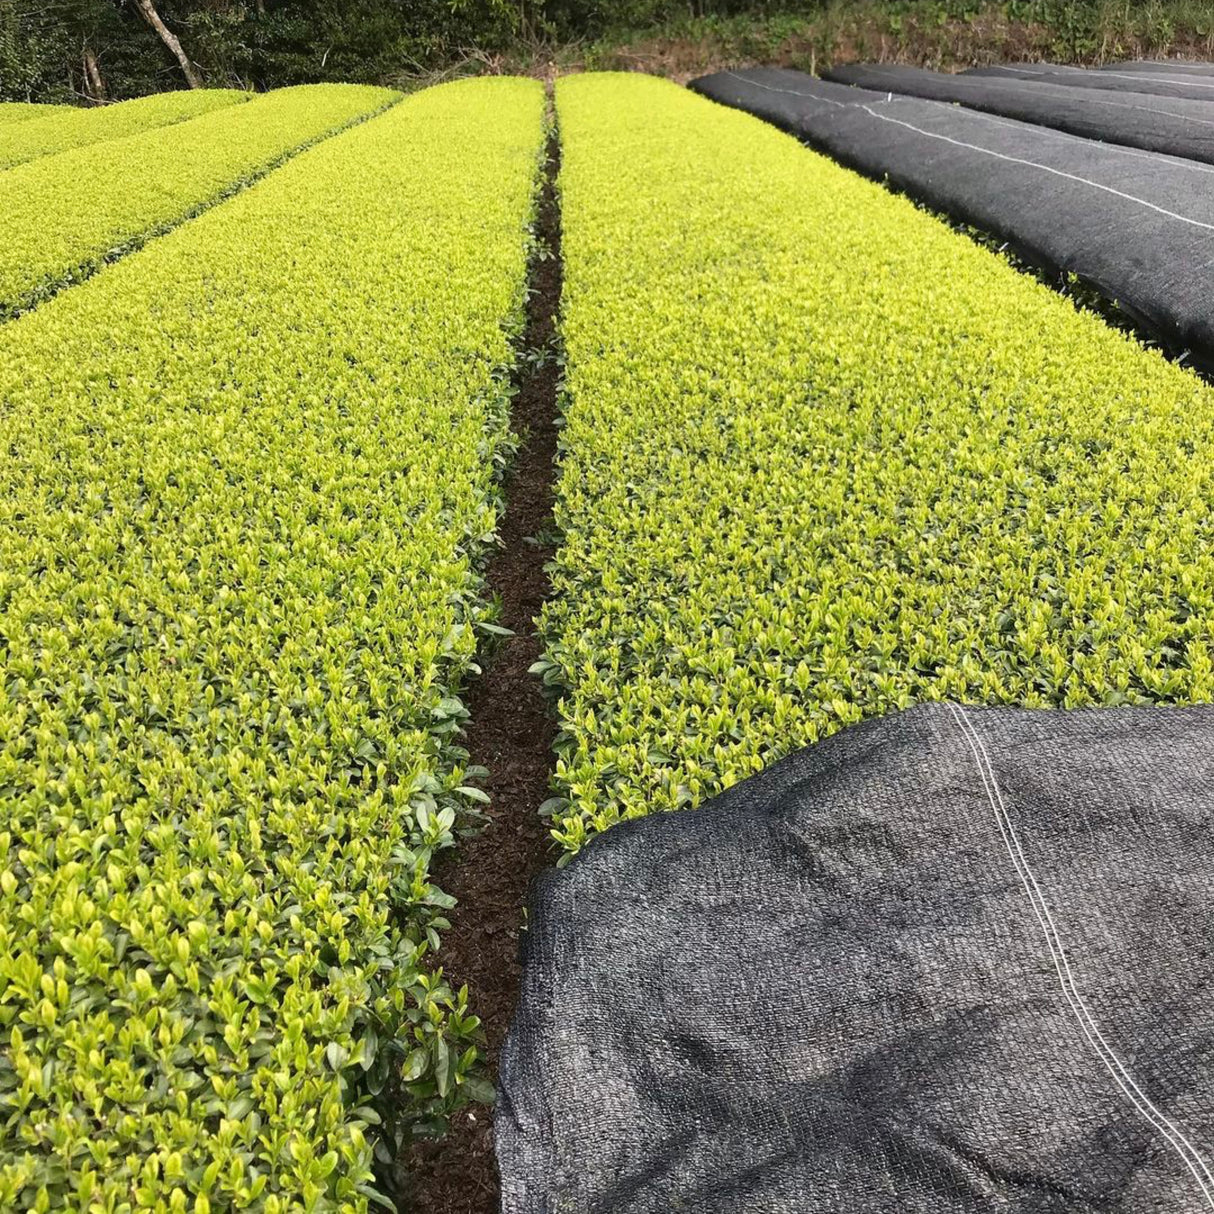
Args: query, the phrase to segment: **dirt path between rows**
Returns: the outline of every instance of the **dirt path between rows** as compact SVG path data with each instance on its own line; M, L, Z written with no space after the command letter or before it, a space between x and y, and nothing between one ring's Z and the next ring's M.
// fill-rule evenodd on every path
M506 502L500 529L502 545L487 567L487 592L501 597L503 625L514 632L493 655L467 697L470 721L465 744L473 762L488 768L489 826L458 849L453 862L436 876L437 884L459 900L438 956L453 988L468 983L470 1005L485 1025L488 1067L493 1074L519 991L518 935L530 880L552 859L547 827L536 811L548 795L555 725L537 678L527 671L541 653L534 622L551 588L544 567L554 552L535 538L550 535L555 474L557 397L560 374L556 341L556 320L562 285L560 216L555 187L561 149L554 129L546 149L546 169L536 226L539 248L529 267L526 327L519 346L511 424L523 440L504 486ZM499 1180L493 1152L492 1110L479 1105L456 1116L445 1140L414 1146L405 1165L414 1179L405 1209L412 1214L495 1214L499 1207Z

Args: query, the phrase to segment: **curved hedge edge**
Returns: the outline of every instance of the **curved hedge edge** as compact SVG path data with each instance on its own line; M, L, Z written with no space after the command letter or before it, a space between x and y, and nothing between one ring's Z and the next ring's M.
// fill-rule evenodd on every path
M12 102L0 102L0 124L22 122L47 116L73 108L69 106L29 102L10 101Z
M502 331L510 345L510 357L492 369L496 390L479 401L489 417L488 434L495 436L485 454L493 473L490 485L490 501L495 527L472 552L471 567L475 575L471 590L478 600L479 614L472 625L479 638L474 656L448 683L448 702L461 731L471 717L463 695L468 676L480 678L484 661L497 645L500 604L487 596L487 567L501 543L497 528L505 506L505 488L521 439L510 424L522 338L525 330L530 282L524 279L514 307L503 320ZM467 985L454 991L445 979L441 951L441 932L451 927L447 919L436 919L427 931L437 966L429 972L435 985L429 996L448 1016L446 1035L468 1043L452 1074L464 1097L423 1122L411 1117L407 1126L393 1123L393 1109L417 1099L406 1087L391 1087L374 1106L388 1129L376 1142L376 1160L385 1190L398 1197L398 1208L407 1208L409 1182L400 1170L402 1156L411 1139L440 1137L446 1131L449 1118L469 1101L492 1107L497 1093L481 1054L484 1041L479 1018L469 1011ZM455 766L462 772L462 800L451 803L453 835L469 836L487 828L490 822L479 806L490 800L478 783L489 773L483 768L466 766L469 756L462 746L452 746L449 752ZM536 229L546 173L548 139L557 126L555 106L545 105L541 140L536 152L529 211L526 220L526 262L528 266L542 245ZM456 901L431 882L431 898L449 910Z
M31 122L0 125L0 173L37 159L82 147L94 145L158 129L165 129L218 110L250 101L257 95L242 89L216 88L195 91L183 90L155 94L93 108L63 106ZM179 112L170 112L165 118L146 120L142 111L174 104L180 106ZM138 121L123 123L133 112Z
M225 188L208 198L201 200L173 219L159 224L109 249L100 257L79 262L60 275L46 279L27 294L15 300L0 300L0 323L8 322L34 309L62 291L86 281L105 267L119 261L160 237L242 192L311 147L354 128L399 104L405 95L399 94L376 108L311 137L285 151L253 172L234 180ZM168 126L188 120L187 115Z

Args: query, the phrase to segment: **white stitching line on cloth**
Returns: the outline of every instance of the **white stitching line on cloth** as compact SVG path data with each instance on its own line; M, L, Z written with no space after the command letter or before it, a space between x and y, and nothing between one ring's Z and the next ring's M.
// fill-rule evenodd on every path
M1214 225L1197 220L1166 209L1143 199L1092 180L1023 158L1008 155L977 145L919 128L910 123L878 113L868 105L857 106L878 120L902 126L926 137L943 141L964 148L980 152L1004 161L1035 168L1086 185L1140 205L1167 217L1204 230L1214 232Z
M1009 815L983 740L960 706L949 704L950 711L965 736L979 771L988 800L994 812L1006 847L1032 905L1045 937L1063 992L1087 1039L1119 1086L1141 1115L1162 1134L1181 1157L1197 1181L1210 1208L1214 1210L1214 1178L1202 1157L1184 1135L1147 1097L1105 1039L1078 989L1057 928L1043 893L1022 849L1013 823Z
M1179 113L1150 106L1118 101L1099 96L1084 96L1079 103L1094 107L1098 105L1151 113L1172 117L1200 125L1214 126L1214 119L1200 119L1185 113ZM982 80L998 78L985 78L958 76L951 82L963 92L969 81L977 83ZM877 65L864 69L878 75L889 75L897 69ZM919 97L916 93L904 94L922 100L940 101L943 99ZM1199 104L1205 104L1205 99L1196 99ZM966 101L958 99L958 104L966 105ZM865 88L862 84L854 87ZM1062 85L1056 87L1071 87ZM1088 90L1096 92L1100 90Z
M1152 73L1144 77L1142 73L1129 73L1109 71L1101 69L1098 76L1126 79L1137 82L1149 80L1186 85L1192 84L1202 88L1214 88L1214 82L1207 82L1191 74L1173 78ZM1048 66L1044 69L1032 69L1005 64L1000 66L1001 70L1017 74L1038 77L1046 77L1073 76L1071 71L1059 71L1056 66Z
M1209 174L1214 172L1214 165L1187 160L1177 155L1100 142L1101 153L1121 155L1155 162L1166 161L1169 168L1177 168ZM1026 123L994 114L965 107L962 112L970 116L1023 133ZM1050 136L1069 142L1081 141L1089 144L1095 141L1050 127L1035 127L1035 134Z
M1141 72L1107 72L1102 68L1099 75L1094 75L1095 79L1105 76L1111 76L1115 80L1132 80L1136 81L1157 80L1162 84L1190 84L1202 89L1214 89L1214 80L1208 82L1194 75L1165 76L1154 72L1144 76ZM1078 70L1074 73L1048 66L1043 70L1031 68L1013 68L1010 63L1000 63L999 67L1006 72L1014 72L1018 75L1045 76L1046 79L1083 73ZM1186 99L1192 101L1205 101L1205 97L1192 97ZM1087 89L1088 85L1077 85L1082 89ZM1175 101L1187 100L1179 97Z
M888 91L884 102L907 101L917 101L927 105L946 108L952 113L956 112L957 106L961 106L961 112L968 117L983 120L1019 131L1030 129L1036 134L1050 136L1073 143L1078 142L1089 144L1095 141L1056 129L992 114L985 111L973 109L960 102L948 102L935 99L898 94ZM1172 166L1205 173L1213 173L1214 169L1211 165L1190 161L1182 157L1112 144L1100 142L1101 150L1107 153L1150 159L1163 158ZM793 89L782 89L749 79L735 71L727 70L724 74L753 87L776 93L804 97L826 102L839 108L868 108L861 102L842 102L816 93L800 91ZM1029 161L1020 161L1026 164L1033 164L1048 171L1061 172ZM1103 189L1112 189L1081 178L1076 179ZM1154 205L1129 195L1121 195L1149 206ZM948 138L926 131L920 131L932 138ZM1184 221L1196 224L1201 222L1180 216ZM982 148L975 148L993 155L1001 155ZM1194 120L1214 126L1214 121ZM965 147L972 146L958 141L949 140ZM863 89L859 86L845 86L856 87L858 91L873 91ZM1163 212L1170 216L1172 212ZM1006 159L1015 159L1010 157L1002 157ZM888 121L899 121L894 118ZM909 128L918 131L916 127Z
M745 84L768 91L781 94L805 97L822 101L841 108L848 108L854 106L855 102L842 102L819 94L791 89L784 89L749 79L732 70L727 70L725 74Z
M1214 82L1206 81L1192 75L1186 75L1175 77L1154 73L1150 73L1146 79L1169 83L1174 83L1182 85L1191 85L1201 88L1214 88ZM1143 75L1139 73L1130 73L1101 70L1100 75L1129 80L1137 82L1143 79Z

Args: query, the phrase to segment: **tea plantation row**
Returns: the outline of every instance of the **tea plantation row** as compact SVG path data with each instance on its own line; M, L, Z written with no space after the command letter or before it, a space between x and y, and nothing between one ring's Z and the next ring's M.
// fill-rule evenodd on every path
M563 535L545 619L544 678L562 693L554 835L569 852L622 818L695 804L786 754L849 723L930 698L1041 707L1214 699L1210 637L1214 619L1214 395L1192 375L1152 354L910 205L747 116L715 106L666 82L634 76L585 76L559 82L565 275L562 329L568 361L566 422L556 512Z
M0 318L24 309L72 280L86 276L101 260L112 257L177 222L324 135L399 99L400 94L388 89L340 84L285 88L165 129L159 128L41 158L0 173Z
M7 812L0 830L0 1198L3 1209L365 1208L374 1193L370 1126L394 1109L386 1139L428 1124L467 1095L478 1022L435 972L432 951L448 900L430 881L430 866L473 797L456 731L465 714L457 695L488 613L479 592L478 558L495 532L498 470L510 447L504 371L521 312L543 125L543 90L533 81L484 80L428 90L303 154L247 191L0 329L0 785Z
M207 112L249 100L249 94L234 89L207 89L159 94L94 109L67 107L35 107L47 113L21 115L29 120L6 122L0 113L0 170L35 158L166 126L197 117Z
M43 117L66 111L69 107L60 105L24 102L0 102L0 125Z

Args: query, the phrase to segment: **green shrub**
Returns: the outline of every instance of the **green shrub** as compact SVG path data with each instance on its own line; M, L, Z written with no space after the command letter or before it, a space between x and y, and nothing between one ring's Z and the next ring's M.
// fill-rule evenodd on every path
M477 1022L432 966L446 898L428 879L433 853L450 845L462 808L478 798L454 738L465 711L456 696L487 615L476 564L496 526L495 471L507 453L509 333L519 324L544 117L539 84L497 78L430 89L300 156L247 191L0 330L0 682L0 1041L0 1206L6 1209L365 1208L371 1190L369 1126L395 1108L387 1137L432 1128L469 1094Z
M87 276L98 263L171 226L311 142L400 98L397 92L368 86L320 85L281 90L163 129L156 129L46 157L0 173L0 318L23 309L74 279Z
M36 103L20 102L0 102L0 124L16 123L33 119L47 117L64 111L66 107Z
M608 75L559 82L568 400L556 518L564 533L544 620L546 680L562 691L555 835L570 851L623 817L696 804L790 751L851 723L926 699L1039 706L1194 701L1214 698L1211 652L1214 594L1214 394L1193 376L1102 324L936 220L761 123L652 78Z
M234 89L208 89L193 91L170 92L96 108L55 107L52 112L28 122L0 124L0 170L40 157L177 123L248 99L250 95Z

